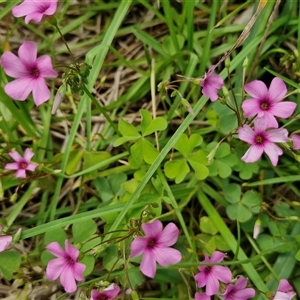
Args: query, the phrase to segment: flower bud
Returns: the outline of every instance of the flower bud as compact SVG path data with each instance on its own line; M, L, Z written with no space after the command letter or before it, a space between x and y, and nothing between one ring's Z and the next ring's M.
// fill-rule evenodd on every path
M242 67L243 65L244 70L245 69L248 67L248 63L249 61L247 56L244 61Z
M261 226L261 220L259 219L257 219L254 225L253 236L254 239L258 239L257 238L260 232Z

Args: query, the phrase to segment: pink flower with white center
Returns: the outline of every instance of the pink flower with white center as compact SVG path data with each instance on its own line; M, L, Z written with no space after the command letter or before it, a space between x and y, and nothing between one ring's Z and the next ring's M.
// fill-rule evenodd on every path
M92 289L91 296L91 300L113 300L118 295L120 291L120 286L119 288L116 284L112 284L106 288L100 292L101 291L93 290Z
M252 288L246 288L248 279L244 278L245 277L241 277L236 281L235 285L231 284L228 285L225 292L221 295L224 299L225 300L246 300L251 298L255 296L255 290Z
M60 281L64 288L66 292L71 293L75 292L77 288L75 280L80 281L84 280L83 273L86 268L84 264L78 262L79 250L75 247L69 244L67 240L65 240L65 250L62 249L58 242L53 242L46 246L45 248L58 258L56 258L49 261L46 270L46 276L51 280L55 280L60 276Z
M143 274L149 277L154 278L156 271L156 262L162 266L165 267L172 264L177 264L182 258L181 253L177 250L169 247L176 243L179 234L179 230L174 223L169 223L163 230L163 225L158 219L150 223L142 223L142 228L145 234L145 237L139 237L135 238L131 244L131 257L133 258L142 254L144 254L140 265L140 269Z
M10 244L12 241L12 236L0 236L0 252L2 252L7 249ZM2 227L0 224L0 232L2 231Z
M196 292L195 297L194 296L195 300L209 300L212 298L204 293L202 293Z
M252 145L250 147L241 159L247 163L256 162L261 156L265 152L270 159L273 166L276 166L278 162L278 157L283 154L283 150L274 143L283 143L288 141L288 131L282 128L270 130L266 131L266 121L260 118L254 120L254 130L247 125L242 126L238 130L238 135L239 139L248 143Z
M49 55L44 55L37 58L37 45L33 42L25 41L20 47L18 51L19 58L10 51L4 52L1 58L1 64L6 74L16 79L6 84L5 91L12 99L24 101L32 91L34 101L37 106L39 106L50 98L50 91L47 85L44 78L53 78L58 76L58 73L53 70L51 59Z
M268 127L278 128L278 123L275 117L287 118L292 115L296 107L296 103L288 101L281 102L287 94L287 89L285 84L280 78L276 77L272 80L269 90L266 86L262 81L255 80L245 85L244 90L253 98L245 100L242 104L242 108L244 112L246 118L251 117L257 115L258 118L264 118L266 121Z
M15 162L6 164L5 167L6 170L16 170L16 175L15 173L16 178L26 178L26 171L30 171L33 172L36 168L39 165L35 163L30 163L31 158L35 155L34 154L29 148L27 148L24 153L24 157L23 157L16 151L9 152L9 155L13 160L14 158Z
M41 0L24 0L22 3L14 7L13 6L12 12L15 17L21 17L26 16L25 19L25 23L28 24L32 19L36 22L40 22L44 15L49 16L54 14L57 8L57 4L58 0L49 0L45 1Z
M291 136L293 143L293 149L295 150L299 150L300 148L300 136L296 134L294 134Z
M274 300L292 300L295 295L296 297L296 293L292 291L292 287L286 279L281 279L279 283L279 286L277 291L273 299Z
M212 101L216 101L218 98L218 90L221 89L224 84L224 82L221 76L217 74L213 74L214 68L215 67L211 66L208 71L205 75L203 79L200 79L200 84L202 87L202 93Z
M195 275L195 279L198 283L198 287L202 288L202 287L206 286L206 295L211 296L217 294L219 287L219 281L226 283L230 283L232 278L232 274L229 268L224 266L216 265L210 265L208 266L200 266L197 268L201 271ZM218 263L224 260L225 254L218 251L214 251L210 259L206 254L203 263Z

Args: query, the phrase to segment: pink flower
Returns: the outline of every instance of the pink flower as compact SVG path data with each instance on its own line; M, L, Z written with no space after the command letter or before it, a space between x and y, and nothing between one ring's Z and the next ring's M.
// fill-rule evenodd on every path
M221 89L224 84L224 82L221 76L219 75L213 74L214 68L215 67L211 66L208 71L205 75L203 79L200 79L200 84L202 87L202 93L212 101L216 101L218 98L218 93L217 95L218 89Z
M140 267L141 272L145 275L149 277L154 278L156 271L156 262L162 266L165 267L171 264L179 263L182 257L181 254L178 250L170 248L170 246L174 245L178 239L179 231L174 223L169 223L163 230L163 225L158 219L150 223L143 223L142 226L144 232L146 236L144 237L138 237L134 239L131 245L131 256L132 258L143 254L143 256Z
M252 145L250 147L241 159L246 162L249 163L257 161L261 156L265 152L269 157L273 166L276 166L278 162L278 157L283 154L283 150L274 143L283 143L288 141L288 131L282 128L278 129L274 129L266 131L266 121L260 118L254 120L254 131L247 125L242 126L238 130L238 138Z
M12 241L12 236L0 236L0 252L2 252L7 249L7 248L10 244ZM0 224L0 232L2 231L2 227Z
M120 290L120 289L116 284L112 284L106 288L102 291L100 292L96 290L92 290L91 295L91 300L113 300L119 294Z
M26 178L26 171L29 171L33 172L36 168L39 165L35 163L30 163L31 158L35 155L34 154L29 148L27 148L24 153L24 157L22 157L19 153L15 151L9 152L10 157L15 160L15 162L6 164L5 167L6 170L17 170L15 176L18 178Z
M194 296L195 300L209 300L212 298L204 293L202 293L196 292L195 297Z
M291 136L293 143L293 149L295 150L299 150L300 148L300 136L296 134L294 134Z
M275 116L283 118L287 118L292 115L296 107L296 103L288 101L281 102L286 95L287 89L285 84L280 78L276 77L272 80L269 91L263 81L255 80L245 85L244 89L253 98L245 100L242 105L243 110L246 118L251 117L255 115L259 118L264 118L266 121L268 127L278 128L278 123Z
M45 1L41 0L24 0L22 3L14 7L13 6L12 12L15 17L21 17L26 16L25 19L25 23L28 24L30 20L34 20L36 22L40 22L43 16L45 15L49 16L54 14L57 8L57 0L49 0Z
M273 300L291 300L296 294L296 293L292 291L292 287L286 279L281 279L279 283L279 286L277 291L275 295Z
M83 273L86 267L84 264L77 262L79 254L79 250L73 246L69 245L68 241L66 239L65 244L65 250L63 250L57 242L53 242L46 246L46 249L54 255L58 257L49 261L46 269L46 273L47 277L51 280L55 280L60 276L60 281L64 288L66 292L71 293L75 292L77 288L75 280L80 281L84 280Z
M225 292L220 296L224 297L224 300L246 300L251 298L255 296L255 290L252 288L246 288L248 279L244 278L245 277L240 277L236 282L236 284L235 285L231 284L228 285Z
M58 73L53 70L50 56L46 55L37 58L37 43L25 41L20 47L18 51L19 58L10 51L4 52L1 58L1 63L6 74L16 79L6 84L5 91L12 99L24 101L32 91L35 104L38 106L46 101L50 98L50 91L47 86L44 78L53 78L58 76Z
M195 280L197 281L200 288L206 286L206 295L211 296L217 294L219 287L219 281L226 283L230 283L232 278L231 270L227 267L218 265L211 265L209 266L200 266L197 268L201 271L195 275ZM224 259L225 255L223 252L215 251L212 255L210 259L206 254L203 263L219 263Z

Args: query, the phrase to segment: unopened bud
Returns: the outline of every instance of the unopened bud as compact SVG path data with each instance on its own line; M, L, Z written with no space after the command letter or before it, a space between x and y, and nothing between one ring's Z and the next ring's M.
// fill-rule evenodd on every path
M291 204L296 207L299 206L300 206L300 202L294 201L292 201Z
M18 197L17 193L14 193L10 198L10 202L15 203Z
M187 100L183 98L181 98L181 102L182 104L189 113L194 117L195 117L195 114L191 106Z
M299 221L299 218L296 216L290 216L286 218L289 220L294 221Z
M228 70L230 67L230 59L228 56L225 60L225 66Z
M226 89L225 85L223 85L222 90L223 93L225 98L229 97L229 92L227 88Z
M261 220L259 219L257 219L254 225L253 236L254 239L258 239L257 238L260 232L261 226Z
M14 243L18 243L20 239L20 237L22 233L22 228L19 228L18 230L13 237L13 241Z
M248 63L249 61L247 56L244 61L242 67L243 65L244 70L245 69L248 67Z

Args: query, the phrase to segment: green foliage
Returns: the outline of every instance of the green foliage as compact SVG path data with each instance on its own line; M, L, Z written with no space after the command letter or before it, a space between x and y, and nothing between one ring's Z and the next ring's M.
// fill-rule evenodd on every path
M72 227L73 240L74 244L81 243L87 240L91 239L91 238L96 231L97 229L97 224L92 220L83 220L85 221L80 221L74 224Z
M184 133L178 140L174 147L185 159L175 159L171 161L167 161L164 166L166 176L171 179L175 179L175 182L178 183L182 182L190 171L190 165L195 172L196 179L202 180L208 176L207 159L207 152L201 149L193 153L194 149L200 145L203 141L201 136L197 134L193 134L189 137Z
M0 270L5 277L9 280L12 280L13 278L13 273L19 270L21 262L21 255L18 253L14 251L6 251L0 253Z
M241 196L241 187L237 184L230 184L223 188L224 197L230 204L226 208L227 214L231 220L237 220L240 222L246 222L251 218L253 214L257 214L260 211L261 207L262 200L260 196L257 192L251 190L246 192Z
M229 144L225 142L224 142L217 147L218 146L216 142L211 142L213 143L208 144L206 149L210 152L215 151L215 154L213 159L211 163L208 167L209 171L209 176L219 176L222 178L226 178L230 176L232 172L232 167L238 162L237 158L235 154L231 153ZM216 151L213 149L217 148L216 150Z
M122 119L119 121L118 128L123 137L121 137L116 139L114 143L115 147L119 146L129 141L137 141L130 147L131 153L129 160L130 164L132 168L137 169L141 167L144 161L148 164L152 164L155 159L159 153L158 151L149 140L145 138L147 136L155 132L161 131L167 129L167 122L163 117L158 117L153 120L149 111L142 109L141 108L140 112L142 119L140 127L141 133L136 129L136 127Z

